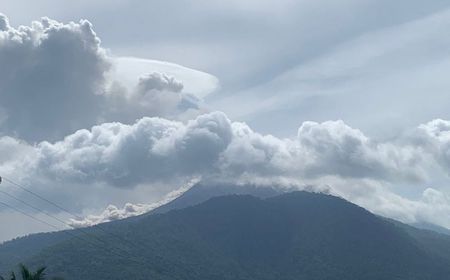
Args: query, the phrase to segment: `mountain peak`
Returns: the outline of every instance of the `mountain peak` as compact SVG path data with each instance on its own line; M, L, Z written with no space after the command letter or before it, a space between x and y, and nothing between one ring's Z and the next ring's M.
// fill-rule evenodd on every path
M106 224L107 230L137 246L129 246L92 228L88 228L89 233L102 240L110 249L123 251L125 258L106 252L75 238L60 240L48 246L21 256L20 261L32 266L47 265L50 273L58 274L68 279L156 279L315 279L393 279L421 279L442 280L450 273L450 241L442 235L433 235L429 232L395 224L376 216L364 209L341 198L326 194L298 191L275 196L257 197L246 194L231 194L211 198L203 202L184 208L142 217L124 222ZM18 249L30 239L25 238L7 247L0 245L0 266L6 263L3 252ZM48 240L61 233L46 234ZM80 232L72 232L86 238Z

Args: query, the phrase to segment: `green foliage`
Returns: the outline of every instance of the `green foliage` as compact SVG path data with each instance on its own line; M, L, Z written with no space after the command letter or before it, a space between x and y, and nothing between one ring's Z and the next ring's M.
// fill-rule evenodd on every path
M37 269L34 273L28 269L25 265L21 264L19 266L20 274L22 278L22 280L44 280L46 279L45 274L46 267L41 267ZM10 280L16 280L17 278L15 274L15 272L11 272ZM0 276L0 280L6 280L5 278ZM52 278L53 280L57 280L59 278Z

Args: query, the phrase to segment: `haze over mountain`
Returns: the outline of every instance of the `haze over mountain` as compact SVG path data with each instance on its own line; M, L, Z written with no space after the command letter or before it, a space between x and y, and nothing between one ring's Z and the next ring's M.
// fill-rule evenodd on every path
M236 195L217 197L197 205L160 214L145 215L103 225L113 236L101 231L96 227L86 229L105 244L96 246L83 240L89 238L78 231L72 231L83 239L78 239L60 232L35 235L8 242L0 246L0 267L2 271L8 270L13 262L22 261L31 266L48 265L50 274L63 276L67 279L273 279L434 279L444 279L450 272L450 237L429 231L416 229L409 226L379 218L362 208L334 196L305 192L293 192L263 199L247 195ZM105 246L114 252L104 251L97 246Z

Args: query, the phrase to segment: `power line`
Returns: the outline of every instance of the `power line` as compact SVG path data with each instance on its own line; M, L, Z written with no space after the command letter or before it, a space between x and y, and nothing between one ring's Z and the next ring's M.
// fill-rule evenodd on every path
M38 222L46 225L52 228L57 230L58 232L62 232L80 240L84 242L86 242L93 246L101 249L119 257L120 258L132 261L136 263L142 264L146 264L135 259L133 259L116 252L106 247L98 246L98 244L82 238L81 237L66 230L62 230L56 226L45 221L35 217L15 207L4 202L0 201L0 205L2 205L6 207Z
M83 220L84 218L78 215L73 213L64 207L32 191L26 187L6 177L1 177L0 175L0 183L2 182L2 178L4 179L3 180L13 185L34 196L44 201L62 211L74 217L79 220ZM110 232L105 229L99 224L98 224L94 226L99 229L105 233L116 238L123 242L133 246L134 247L140 249L141 247L128 240L125 239L120 236ZM80 228L73 227L72 225L68 225L73 228L80 230Z
M47 213L43 210L36 207L27 202L8 193L0 190L0 192L15 200L20 202L35 210L43 213L47 216L60 222L93 238L99 241L105 245L109 245L105 241L81 228L77 228L70 224L53 215ZM3 180L15 186L40 199L52 205L62 211L78 219L84 219L61 206L32 191L25 187L15 182L10 179L0 176L0 184ZM61 229L51 224L46 222L16 208L6 204L7 203L0 203L14 210L35 220L45 224L59 231L62 230ZM95 227L107 234L121 240L123 242L130 244L134 247L141 248L133 243L117 235L106 230L102 227L97 224ZM82 239L77 235L71 234L67 231L62 231L76 237L81 240L88 241L84 239ZM115 248L128 254L132 254L131 253L123 249L117 247ZM116 253L109 249L104 248L100 247L103 249L109 251L114 254ZM98 245L89 241L91 245L97 246ZM130 259L122 255L118 255L123 258Z
M0 204L4 206L22 214L34 220L47 225L59 231L62 230L56 226L45 221L35 217L15 207L1 201L0 200Z
M15 186L38 198L52 205L60 210L70 214L71 215L79 219L83 219L83 218L75 214L68 212L70 211L64 208L65 207L60 206L57 204L34 192L23 186L5 177L2 177L4 181L6 181ZM1 183L1 179L0 181Z
M37 207L36 207L29 203L19 198L4 191L0 190L0 194L1 193L25 205L39 212L41 212L45 215L73 229L78 230L83 233L107 245L105 241L94 235L81 228L77 228L54 215L50 214L43 210Z
M69 224L55 216L49 214L43 210L36 207L19 198L4 191L0 190L0 194L1 193L23 204L39 212L41 212L47 216L60 222L68 226L70 226L70 224Z

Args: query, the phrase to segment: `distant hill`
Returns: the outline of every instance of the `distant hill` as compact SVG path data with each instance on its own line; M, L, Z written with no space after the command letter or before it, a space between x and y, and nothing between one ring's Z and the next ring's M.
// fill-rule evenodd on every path
M417 223L411 224L411 225L417 228L422 229L428 230L443 234L450 235L450 230L446 228L434 224L423 222L419 222L421 223Z
M51 274L62 276L66 279L194 279L198 280L241 279L306 279L399 280L405 279L438 280L447 279L450 274L450 236L418 229L399 223L394 223L374 215L362 208L334 196L304 192L294 192L261 199L247 195L232 195L213 198L197 205L160 214L148 215L103 225L121 239L108 235L94 227L86 230L106 244L109 249L101 250L91 244L76 238L59 238L61 233L35 235L10 242L0 246L0 270L10 269L11 259L23 261L30 266L47 265ZM10 257L15 251L20 253L14 258ZM29 254L22 254L29 247ZM77 230L72 234L81 234Z

